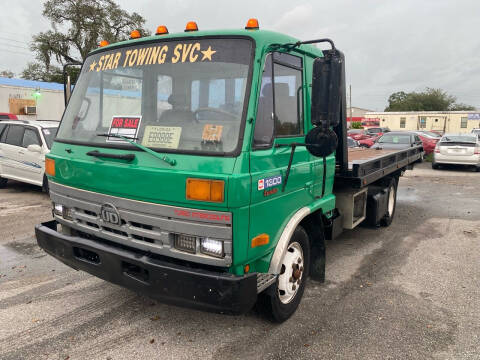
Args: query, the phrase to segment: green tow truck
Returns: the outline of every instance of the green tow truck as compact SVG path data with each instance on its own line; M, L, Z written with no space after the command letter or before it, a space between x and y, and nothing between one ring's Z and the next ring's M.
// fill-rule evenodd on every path
M244 30L200 31L192 21L183 33L169 34L165 26L159 27L156 35L142 38L135 30L130 40L113 44L104 43L87 57L67 106L53 146L46 160L54 220L36 226L37 243L48 253L69 266L167 303L224 313L242 314L257 304L274 321L284 321L294 313L302 297L308 277L317 281L325 280L325 240L333 239L344 229L352 229L361 223L377 226L388 226L394 217L397 185L402 172L423 156L421 145L398 151L354 149L348 152L346 138L344 56L329 39L302 41L279 33L259 30L257 20L251 19ZM328 50L320 50L314 43L319 43Z

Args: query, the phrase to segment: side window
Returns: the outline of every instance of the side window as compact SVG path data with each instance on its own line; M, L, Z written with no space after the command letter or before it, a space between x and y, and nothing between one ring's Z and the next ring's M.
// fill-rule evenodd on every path
M11 125L8 130L9 130L6 139L6 144L14 145L17 146L21 146L23 138L24 128L23 126L13 125Z
M419 136L417 135L415 135L414 138L415 142L421 142L421 140Z
M41 144L39 140L38 134L36 130L28 128L25 128L25 130L23 138L22 146L26 148L30 145L35 144L41 146Z
M274 93L275 123L275 136L290 136L301 135L304 133L303 128L303 123L302 119L303 115L302 84L302 71L282 64L274 63Z
M274 115L273 104L272 75L272 59L271 55L268 55L265 62L265 66L263 72L259 98L258 103L256 121L254 133L254 140L253 144L255 148L269 147L273 138L274 128L274 124L273 119Z

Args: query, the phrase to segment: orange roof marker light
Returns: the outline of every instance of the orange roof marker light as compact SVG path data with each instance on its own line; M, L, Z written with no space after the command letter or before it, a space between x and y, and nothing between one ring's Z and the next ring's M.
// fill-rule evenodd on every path
M196 23L197 22L191 21L186 24L185 32L187 32L198 31L198 27Z
M136 29L132 31L130 35L130 39L136 39L141 38L141 35L139 31L140 30L136 30Z
M259 28L259 23L257 19L253 18L249 19L245 28L245 29L250 30L258 30Z
M162 35L169 34L169 32L166 26L165 25L161 25L159 26L158 26L156 31L156 35Z
M105 40L102 40L101 42L100 40L99 47L104 47L109 45L109 42Z

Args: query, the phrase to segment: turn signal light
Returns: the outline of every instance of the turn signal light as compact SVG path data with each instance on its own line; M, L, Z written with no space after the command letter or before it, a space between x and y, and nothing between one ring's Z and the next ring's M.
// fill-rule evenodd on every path
M269 243L269 235L264 233L265 234L261 234L253 238L251 242L251 247L253 248L259 246L265 245Z
M198 27L196 23L197 22L191 21L186 24L185 32L187 32L198 31Z
M253 18L249 19L245 28L245 29L250 30L258 30L259 28L259 23L257 19Z
M186 198L189 200L205 201L214 202L224 202L224 180L216 180L200 179L188 178L186 185Z
M46 174L54 177L55 175L55 160L49 158L45 158L45 172Z
M159 25L161 26L158 26L156 31L156 35L160 35L169 34L167 27L163 25Z
M99 43L99 47L104 47L109 45L109 42L105 40L103 40Z
M130 35L130 39L137 39L141 37L141 35L139 31L140 30L133 30Z

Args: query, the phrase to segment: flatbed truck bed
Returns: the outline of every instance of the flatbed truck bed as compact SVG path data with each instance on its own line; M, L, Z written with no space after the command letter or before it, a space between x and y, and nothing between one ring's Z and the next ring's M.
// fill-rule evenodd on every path
M422 159L423 153L423 147L418 146L400 150L374 149L368 148L348 148L348 164L346 172L342 174L338 170L336 176L336 185L347 185L359 188L366 186L382 178L391 173L401 170L405 170L416 162Z

